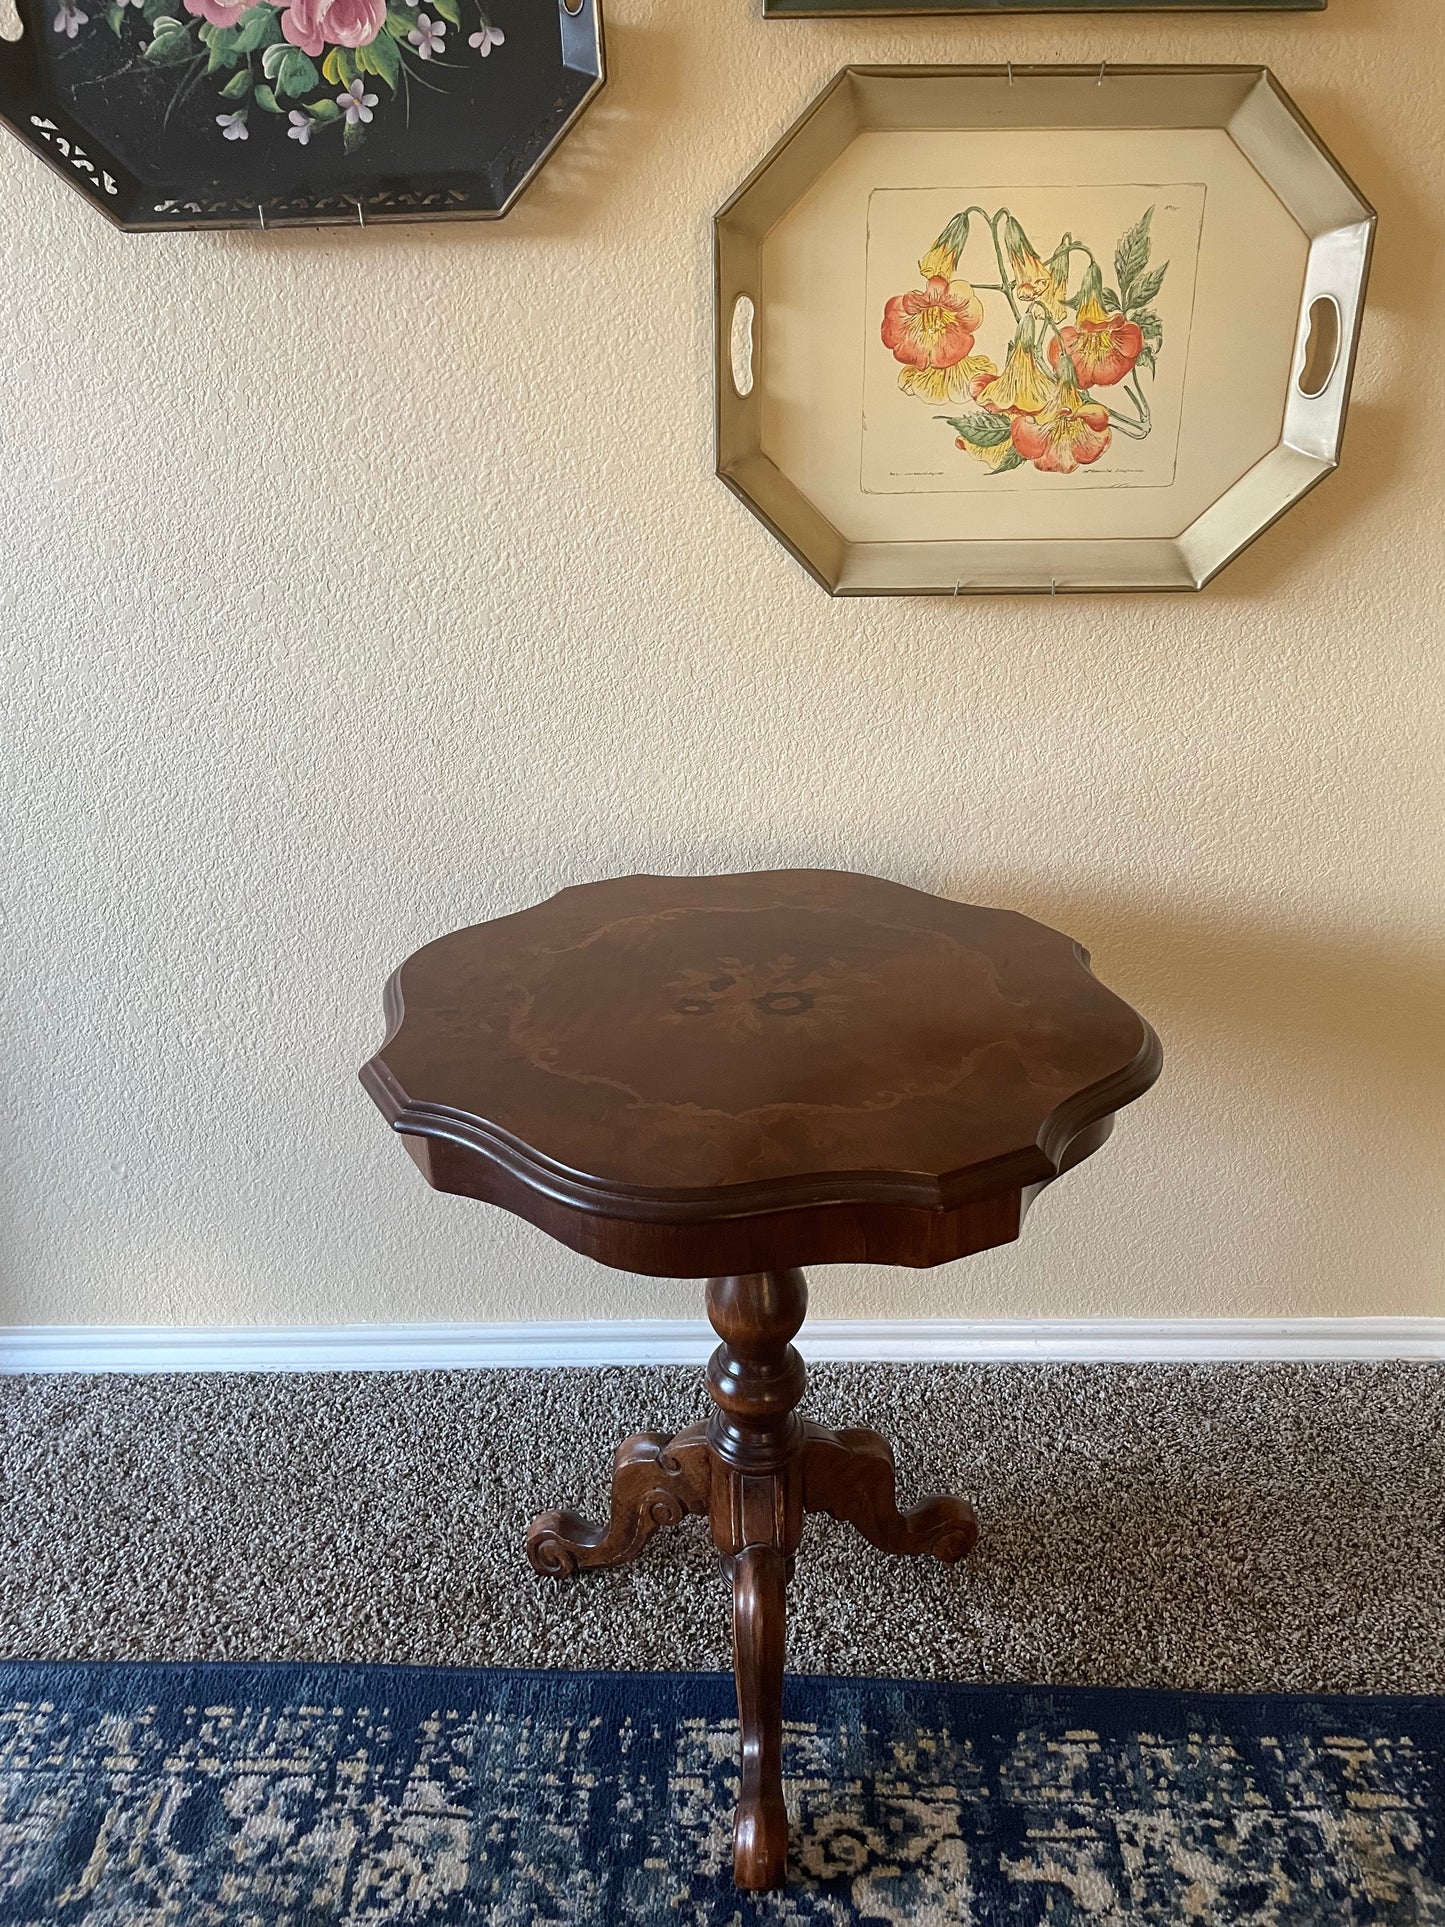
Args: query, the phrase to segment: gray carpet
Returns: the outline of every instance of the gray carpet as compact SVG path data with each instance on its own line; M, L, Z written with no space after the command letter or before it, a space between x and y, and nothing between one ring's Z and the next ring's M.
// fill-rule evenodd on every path
M790 1598L789 1665L802 1671L1244 1690L1445 1692L1445 1373L1425 1365L1295 1367L816 1367L804 1410L831 1423L873 1423L895 1439L905 1494L936 1483L974 1498L984 1533L974 1558L955 1570L877 1554L831 1520L809 1521ZM587 1668L722 1668L729 1663L726 1594L699 1520L659 1535L636 1566L559 1584L532 1576L520 1547L529 1516L560 1501L602 1505L611 1444L629 1429L678 1429L706 1409L697 1374L673 1369L0 1379L0 1654L17 1657L283 1658Z

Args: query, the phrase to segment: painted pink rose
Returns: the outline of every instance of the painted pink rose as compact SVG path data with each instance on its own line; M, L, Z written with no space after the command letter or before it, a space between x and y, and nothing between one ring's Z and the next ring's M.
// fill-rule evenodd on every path
M327 44L348 48L357 48L373 42L381 30L386 16L386 0L291 0L281 18L282 31L286 40L312 57L320 56ZM199 0L199 5L216 6L218 0Z
M190 14L201 18L216 27L233 28L254 0L185 0L186 9Z

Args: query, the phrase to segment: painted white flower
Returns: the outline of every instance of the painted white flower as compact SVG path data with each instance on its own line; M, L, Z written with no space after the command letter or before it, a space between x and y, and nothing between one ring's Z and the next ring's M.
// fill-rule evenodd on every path
M309 115L301 111L291 110L288 116L290 124L287 130L287 137L296 141L303 146L309 145L314 123Z
M88 23L90 17L72 0L63 0L53 19L53 28L55 32L73 40L77 35L80 27Z
M492 47L505 45L505 34L487 21L479 31L469 36L468 45L479 52L483 58L488 57Z
M336 105L341 109L347 124L370 123L373 119L372 110L378 101L378 95L364 91L364 82L358 79L353 81L344 93L336 96Z
M216 123L223 131L223 137L229 141L248 139L247 117L245 109L232 113L215 116Z
M445 52L446 23L440 20L434 21L425 13L419 13L416 26L409 31L408 39L417 49L421 59L430 59L433 55Z

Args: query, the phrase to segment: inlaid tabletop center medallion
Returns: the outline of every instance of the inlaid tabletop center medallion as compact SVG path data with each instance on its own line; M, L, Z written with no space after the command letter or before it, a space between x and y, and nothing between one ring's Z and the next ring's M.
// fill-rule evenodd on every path
M942 934L898 930L855 915L820 909L803 918L785 908L750 911L683 910L609 925L573 951L538 955L527 998L509 1030L519 1052L540 1069L575 1081L605 1080L636 1105L714 1111L725 1117L879 1110L957 1087L979 1051L1028 1020L998 996L988 960ZM609 1025L597 1023L596 994L621 980L628 988Z
M791 1342L805 1320L804 1263L863 1259L930 1267L1015 1239L1032 1198L1105 1142L1115 1113L1155 1081L1162 1055L1148 1024L1093 977L1086 954L1070 938L1016 913L961 904L870 877L816 870L715 877L630 877L568 889L531 909L443 937L406 961L387 986L388 1036L361 1077L433 1186L500 1205L603 1263L638 1274L707 1278L706 1307L720 1343L707 1368L712 1417L677 1434L639 1433L616 1448L607 1523L550 1510L532 1522L526 1552L537 1572L561 1578L632 1559L658 1530L704 1514L732 1589L741 1768L733 1841L734 1878L743 1889L771 1889L787 1877L788 1822L783 1795L781 1705L786 1590L807 1512L829 1512L881 1549L956 1563L972 1550L978 1526L967 1499L941 1495L900 1511L889 1442L868 1429L835 1430L797 1414L807 1372Z

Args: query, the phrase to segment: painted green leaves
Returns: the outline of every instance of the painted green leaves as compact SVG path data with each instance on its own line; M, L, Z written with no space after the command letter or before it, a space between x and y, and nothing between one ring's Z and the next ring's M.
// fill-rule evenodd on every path
M944 417L959 437L979 448L992 448L1010 440L1010 423L1008 417L981 410L965 418Z
M1121 238L1115 251L1115 269L1118 280L1118 290L1111 307L1139 327L1145 343L1138 357L1139 365L1154 373L1163 340L1162 324L1148 304L1157 298L1167 273L1168 262L1156 268L1149 267L1152 245L1150 230L1154 209L1152 205L1134 226ZM1105 290L1105 301L1108 306L1113 290Z
M277 39L265 46L262 56L262 72L278 98L285 96L298 99L316 89L320 82L318 71L312 60L298 48L285 41L278 33Z
M212 116L226 142L246 142L251 136L250 110L285 123L285 136L305 148L317 130L340 125L348 154L361 144L382 100L372 83L382 82L389 97L410 90L424 63L455 70L460 49L447 39L463 30L463 0L420 0L416 5L390 0L131 0L144 24L138 56L151 66L176 70L175 102L188 95L200 77L211 78L223 112ZM483 60L505 45L506 35L478 8L478 25L465 41L468 52ZM51 22L54 32L73 40L92 18L73 0L61 0ZM114 0L103 15L111 33L125 42L132 13L125 0ZM448 91L444 81L421 83L434 93Z

